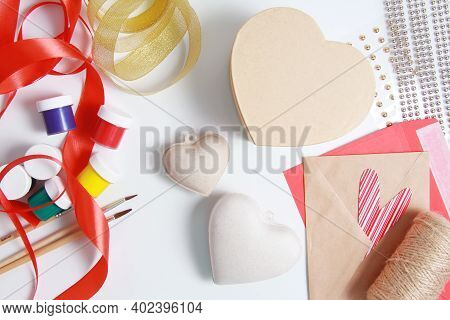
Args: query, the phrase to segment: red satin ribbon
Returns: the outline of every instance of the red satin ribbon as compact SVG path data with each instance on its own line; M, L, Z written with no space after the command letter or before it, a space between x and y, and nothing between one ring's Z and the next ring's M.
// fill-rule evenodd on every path
M2 24L0 31L0 61L5 62L0 64L0 94L7 94L0 118L11 102L17 90L30 84L49 74L56 75L64 75L77 73L86 70L86 77L75 118L78 127L68 134L63 147L63 164L67 177L67 191L71 197L77 220L80 227L91 242L99 251L101 256L97 263L86 275L56 298L61 299L89 299L101 288L107 276L108 270L109 240L109 230L107 222L102 211L95 201L79 183L76 177L87 163L92 151L93 143L90 137L96 120L99 107L104 104L104 92L100 76L92 65L90 57L85 57L81 51L70 43L75 26L80 19L81 0L60 0L60 3L42 2L31 7L24 15L26 17L37 8L49 5L59 5L64 11L64 31L54 38L22 39L22 24L17 34L17 41L15 41L20 0L0 0L0 17ZM0 190L0 201L4 209L17 229L30 255L36 275L35 293L37 288L38 280L38 269L35 256L26 234L16 214L26 215L24 208L6 199L4 195ZM80 62L81 66L70 72L63 73L52 70L62 58L70 58ZM11 165L24 161L24 157Z

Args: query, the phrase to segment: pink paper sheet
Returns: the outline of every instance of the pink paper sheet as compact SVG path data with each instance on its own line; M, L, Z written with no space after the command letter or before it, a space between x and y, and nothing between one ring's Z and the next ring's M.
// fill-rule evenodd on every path
M444 139L442 133L435 130L437 123L436 119L426 119L413 121L403 122L375 132L324 154L323 156L357 155L366 154L396 153L411 152L421 152L425 151L429 152L431 161L430 180L430 210L439 213L448 218L450 214L445 204L450 200L447 195L444 202L443 196L449 192L450 180L448 148L444 140L443 144L439 141ZM305 223L306 219L304 198L305 200L304 179L304 169L302 164L283 172L303 221ZM440 298L445 299L450 299L450 280L446 286Z
M448 214L450 211L450 151L447 146L446 141L442 138L442 134L440 126L438 122L420 129L416 131L424 151L429 152L430 162L430 167L434 177L437 186L445 206Z

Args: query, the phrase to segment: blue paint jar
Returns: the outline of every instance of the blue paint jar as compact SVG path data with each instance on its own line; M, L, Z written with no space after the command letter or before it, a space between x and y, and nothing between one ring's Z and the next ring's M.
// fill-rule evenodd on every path
M73 103L72 96L60 96L44 100L38 101L36 104L37 109L43 116L45 122L47 133L48 135L52 135L67 132L73 130L76 126L72 107Z

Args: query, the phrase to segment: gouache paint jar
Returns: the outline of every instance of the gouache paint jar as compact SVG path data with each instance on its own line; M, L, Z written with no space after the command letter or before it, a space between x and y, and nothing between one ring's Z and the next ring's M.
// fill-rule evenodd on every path
M102 106L99 110L98 114L98 118L94 132L93 138L94 142L102 146L112 149L117 149L119 146L124 134L127 129L131 127L132 123L132 117L128 114L118 109L111 107Z
M61 169L61 165L54 161L46 159L35 159L24 162L23 164L26 171L31 177L37 180L48 180L54 177L59 173ZM61 151L57 148L49 145L44 144L40 144L31 147L26 153L25 156L36 155L42 155L49 156L58 160L62 162L62 155Z
M3 193L8 200L15 200L19 199L23 197L30 191L32 184L32 179L21 165L17 165L8 172L0 183L0 187ZM4 169L7 165L0 166L0 172Z
M73 101L71 96L66 95L64 96L60 96L44 100L38 101L36 105L38 112L42 114L45 122L47 133L48 135L52 135L67 132L73 130L76 126L72 107Z
M35 207L47 204L54 200L64 191L63 194L56 202L39 209L32 211L41 221L49 220L48 219L70 208L72 204L70 199L68 195L64 190L64 185L60 177L56 176L48 180L47 180L42 188L41 188L28 199L28 203L30 207Z
M87 191L93 198L97 197L111 184L116 183L119 179L121 175L118 169L112 164L110 160L105 154L101 153L96 153L91 156L88 164L78 176L78 180L80 183Z

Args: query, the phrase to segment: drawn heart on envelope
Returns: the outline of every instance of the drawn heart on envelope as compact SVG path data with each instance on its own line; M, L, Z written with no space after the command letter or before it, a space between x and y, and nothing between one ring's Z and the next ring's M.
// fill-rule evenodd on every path
M232 50L230 70L231 84L236 105L242 123L255 145L288 146L311 145L335 139L349 132L365 119L373 102L376 88L374 75L368 59L360 52L350 45L326 40L319 27L312 18L299 10L288 8L273 8L257 14L245 24L238 33Z
M412 193L410 188L404 188L391 199L384 207L380 208L380 184L378 175L374 169L365 169L360 179L358 202L358 222L372 243L367 253L368 254L378 243L390 228L394 226L407 209L411 201Z
M212 211L209 224L209 242L213 279L216 284L233 284L246 283L264 280L283 274L292 268L299 259L301 252L300 240L292 229L283 225L275 223L270 212L264 212L253 199L241 194L228 194L219 199Z
M207 196L211 193L223 174L227 166L229 159L229 148L227 140L219 134L211 133L207 133L199 138L192 136L187 136L184 142L171 145L165 152L163 158L163 164L168 175L171 179L181 186L191 191Z

